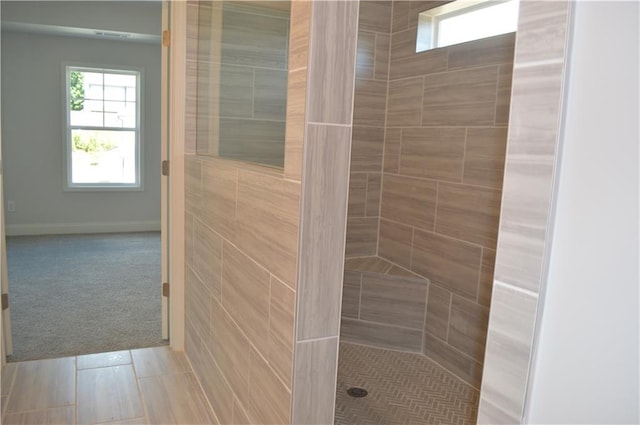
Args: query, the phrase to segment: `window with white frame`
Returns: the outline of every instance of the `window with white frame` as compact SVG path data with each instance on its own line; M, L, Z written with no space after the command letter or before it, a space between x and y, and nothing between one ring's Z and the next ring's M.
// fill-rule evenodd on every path
M418 18L419 22L417 32L416 52L457 44L516 31L519 7L519 0L459 0L420 13Z
M141 188L141 147L140 102L141 72L132 70L110 69L66 66L66 185L67 189L134 189Z

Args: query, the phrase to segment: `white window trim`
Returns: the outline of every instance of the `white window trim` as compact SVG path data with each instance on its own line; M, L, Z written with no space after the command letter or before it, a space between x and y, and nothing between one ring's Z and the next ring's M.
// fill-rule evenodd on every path
M144 191L144 145L143 141L144 125L144 103L143 99L144 69L138 67L71 63L64 62L62 66L62 75L63 81L62 86L64 91L63 100L63 151L63 191L68 192L97 191ZM79 126L70 126L70 102L69 77L72 70L122 73L129 73L137 75L136 97L136 138L135 142L136 156L136 183L71 183L72 167L71 130ZM100 127L84 127L88 129L115 130L122 130L122 128Z

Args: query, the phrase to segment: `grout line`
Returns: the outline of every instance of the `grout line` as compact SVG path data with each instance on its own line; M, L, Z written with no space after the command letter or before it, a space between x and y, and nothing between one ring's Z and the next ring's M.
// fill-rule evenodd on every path
M481 287L482 275L485 251L487 249L486 247L482 247L481 249L481 253L479 269L477 284L476 293L476 297L475 302L480 305L480 297ZM494 264L494 269L495 267L495 262Z
M496 67L496 87L495 91L494 108L494 117L493 122L494 126L496 125L497 117L497 111L499 95L500 79L501 81L500 75L500 71L502 66L503 65L499 64Z
M448 313L447 324L447 330L445 340L445 344L446 342L448 346L449 345L448 341L450 330L451 314L453 297L454 295L452 291L448 291L450 292L449 299Z
M307 125L326 126L342 127L346 127L350 128L355 127L361 127L358 125L359 126L354 126L350 124L333 123L327 122L314 122L311 121L307 122ZM371 127L376 127L381 128L378 126L368 126Z
M359 287L358 306L358 320L360 320L361 307L362 303L362 287L363 275L361 271L359 274Z
M331 336L315 338L300 340L295 342L296 345L300 343L305 343L319 341L335 339L339 339L339 337L338 335L334 335L332 336Z
M422 331L420 328L414 328L385 323L383 322L377 322L369 320L360 319L356 319L348 317L343 318L346 319L353 321L362 322L369 324L371 324L394 328L419 332ZM331 337L327 337L325 338L318 338L321 339L326 339Z
M466 154L467 146L468 132L468 128L465 128L465 135L463 143L463 148L462 163L460 180L460 184L465 184L464 179L465 170ZM494 106L494 123L495 121L495 104Z
M539 294L533 291L518 287L512 284L507 283L494 279L493 286L495 289L495 286L501 286L507 289L524 294L528 296L533 297L537 299L539 296Z
M433 232L436 233L437 223L438 210L439 198L439 191L440 181L436 180L436 196L434 217L433 226Z

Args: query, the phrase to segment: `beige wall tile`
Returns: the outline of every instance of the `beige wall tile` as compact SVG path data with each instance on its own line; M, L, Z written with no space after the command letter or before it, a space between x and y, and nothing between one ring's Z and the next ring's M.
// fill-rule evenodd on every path
M74 356L65 358L24 362L19 363L11 393L9 397L6 414L32 410L40 410L48 408L70 405L75 402L76 383L75 376L76 367Z
M400 174L412 176L459 182L462 178L463 168L465 128L412 128L410 129L403 129L402 134L401 151L399 167Z
M423 87L423 77L419 77L389 82L388 96L387 125L392 127L409 126L420 126L422 117Z
M68 425L76 423L75 418L75 408L72 406L66 406L55 408L10 414L7 414L1 422L6 425L31 425L35 424L42 425L64 424Z
M393 1L392 18L392 32L396 32L404 30L409 27L409 15L411 11L410 1L400 0L402 1Z
M345 254L348 257L353 257L375 255L377 250L378 236L378 218L366 217L368 218L349 218L347 221L347 228Z
M356 41L358 6L358 2L312 2L310 54L309 61L309 98L307 115L308 121L318 123L350 124L351 120L353 101L352 97L353 89L353 79L344 77L352 74L355 65L356 53ZM325 34L332 34L330 39Z
M432 180L425 180L401 176L396 176L389 174L385 174L383 181L382 195L381 216L384 218L408 225L428 230L433 230L436 208L437 186L437 182Z
M374 66L376 35L374 32L364 31L361 28L358 32L356 65L356 78L369 79L373 79L374 75Z
M212 308L212 332L205 342L206 347L213 356L221 372L225 377L231 388L236 395L245 407L248 402L249 368L250 360L250 345L240 329L232 320L219 303L214 301Z
M533 2L524 2L519 11L518 32L518 47L515 61L520 64L530 62L546 61L564 58L565 53L567 32L569 23L570 1L559 1L548 4L544 2L535 1Z
M291 384L293 357L293 350L295 303L295 292L283 283L272 276L271 281L268 354L267 358L269 362L282 381L291 389Z
M379 126L383 124L385 119L386 98L387 90L387 81L382 81L359 79L355 79L355 98L353 104L353 126Z
M193 259L194 237L193 229L194 227L194 218L192 214L185 212L185 259L186 265L193 269Z
M480 281L479 280L478 298L477 300L479 304L489 307L491 301L491 297L494 277L494 272L496 257L496 251L487 248L483 248Z
M504 64L499 66L498 76L497 97L496 102L495 125L507 125L509 121L509 113L511 97L511 92L513 68L513 64Z
M436 232L456 238L481 245L492 249L496 247L500 210L501 195L500 191L472 186L444 183L440 183L438 189Z
M416 29L413 27L403 31L393 33L391 39L390 68L390 80L394 80L446 71L447 63L447 49L437 49L416 53Z
M218 367L211 353L204 348L202 358L202 373L200 377L200 381L204 392L220 424L233 424L233 409L234 395L224 376Z
M343 284L342 307L341 313L342 317L359 318L360 296L361 283L362 273L355 271L351 271L345 270L344 275Z
M351 157L351 172L380 172L382 167L384 143L384 127L375 127L353 126ZM383 125L384 119L376 124L377 125Z
M383 33L376 33L375 48L374 79L386 81L388 79L389 71L390 38L390 35Z
M302 200L299 269L299 285L297 305L297 341L330 336L337 336L339 332L341 285L343 275L344 253L342 248L345 235L346 222L347 186L349 167L349 155L351 135L350 128L342 126L309 125L307 127L308 136L306 140L303 195Z
M424 354L431 358L447 369L451 371L466 382L476 388L480 388L482 373L482 365L469 357L458 351L432 335L425 333L424 350Z
M345 261L345 270L361 271L365 271L384 274L388 272L394 265L388 261L376 256L372 256L370 257L363 257L347 259Z
M304 68L289 73L288 81L287 100L287 118L285 130L285 151L284 172L285 178L300 181L302 173L302 155L304 136L306 101L307 70ZM298 7L299 1L295 1L294 9Z
M451 292L432 283L429 285L429 289L426 314L425 331L445 341L446 341L448 332L450 309L452 296Z
M380 215L381 195L382 173L369 173L367 176L367 187L366 210L366 216L372 217L376 217Z
M191 321L198 334L202 336L207 335L210 330L210 322L212 295L206 290L205 286L196 275L191 268L187 267L185 277L185 310L187 318Z
M495 116L497 76L498 66L490 66L489 67L479 68L428 75L424 77L424 95L422 125L427 126L464 126L493 125Z
M388 33L390 31L391 19L391 10L392 6L390 1L362 0L364 1L360 1L358 27L365 30L371 31L384 32Z
M402 129L398 128L386 128L384 146L384 158L383 171L389 173L398 173L399 169L401 135Z
M309 43L309 35L311 19L311 9L312 3L306 0L292 0L291 5L290 34L289 56L288 58L290 70L296 70L302 68L307 67Z
M256 68L254 72L255 85L253 103L253 118L258 119L285 121L286 117L287 70L277 70Z
M274 177L240 170L239 174L237 216L238 227L237 232L238 247L268 270L293 288L296 283L296 269L297 261L299 206L300 200L300 183L284 180Z
M495 284L490 321L491 326L488 332L484 375L482 385L482 398L479 409L479 422L494 421L496 417L511 419L515 418L520 421L527 386L529 363L534 330L536 310L538 299L515 288L500 284ZM495 411L491 417L487 414L493 408L486 408L487 404L492 404Z
M215 421L209 410L207 402L194 375L190 373L162 375L139 379L140 392L147 408L149 424L162 423L167 422L167 418L171 418L176 423L202 424L202 425L214 423Z
M423 330L424 326L427 291L427 281L421 279L364 272L362 279L361 301L360 308L360 319L368 321Z
M463 68L467 68L485 66L494 64L509 63L513 62L515 43L515 33L509 33L481 39L454 45L448 47L449 54L448 59L448 70Z
M144 415L144 410L139 396L137 383L132 365L118 366L80 370L77 374L78 395L77 404L77 419L80 424L97 423L139 417Z
M249 388L249 392L248 413L256 423L269 424L283 424L290 423L291 393L277 377L271 368L255 350L251 350L250 373L251 380Z
M193 156L187 155L185 158L185 207L186 211L195 214L200 214L201 210L201 201L202 195L201 188L202 184L201 173L201 162Z
M223 259L222 305L242 330L264 356L268 351L270 294L270 278L269 273L255 263L247 256L230 244L225 242L223 249Z
M348 217L364 217L365 215L367 203L367 187L368 177L367 173L351 173L349 183L348 206Z
M506 151L507 132L507 128L468 128L465 149L463 183L473 185L490 187L501 190L503 180Z
M215 160L211 161L203 161L202 166L202 214L201 218L203 222L225 238L231 241L235 241L236 225L236 204L237 182L237 171L232 167L225 164L223 160Z
M197 274L208 290L212 295L219 299L221 294L222 249L222 238L199 220L195 218L194 225L194 230L193 271Z
M220 133L219 156L226 158L240 161L257 163L280 168L284 166L285 121L260 120L256 119L251 120L230 118L220 118Z
M457 295L453 295L449 325L448 343L464 353L478 362L482 363L484 356L489 311L487 307L481 306L474 302Z
M236 398L234 399L233 408L233 419L232 423L238 425L251 425L252 423L243 407Z
M336 386L335 379L337 371L339 337L326 339L300 342L296 344L295 381L294 386L297 390L293 397L293 413L292 424L328 424L334 422L334 411ZM310 387L309 382L315 383Z
M433 233L415 230L411 263L411 270L454 292L475 300L480 269L481 253L480 247Z
M401 224L395 223L381 218L380 223L379 242L378 253L380 257L387 259L408 269L411 267L411 256L413 235L413 231L411 227Z
M374 346L384 348L396 349L404 351L417 352L421 352L422 340L422 330L420 330L369 322L347 318L343 318L341 324L340 338L344 341Z
M226 64L221 64L220 68L219 91L220 101L219 112L220 116L224 117L253 118L254 79L254 68L245 66L237 66Z

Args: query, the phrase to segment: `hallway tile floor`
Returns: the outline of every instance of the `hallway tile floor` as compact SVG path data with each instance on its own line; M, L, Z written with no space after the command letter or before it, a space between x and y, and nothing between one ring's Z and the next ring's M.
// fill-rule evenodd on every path
M375 348L341 342L340 346L335 425L381 424L475 424L479 395L478 391L423 355ZM360 387L368 391L368 396L360 398L350 397L345 391L350 387Z
M184 355L166 346L64 358L8 363L2 374L2 423L7 425L20 424L122 424L214 424L216 420Z

